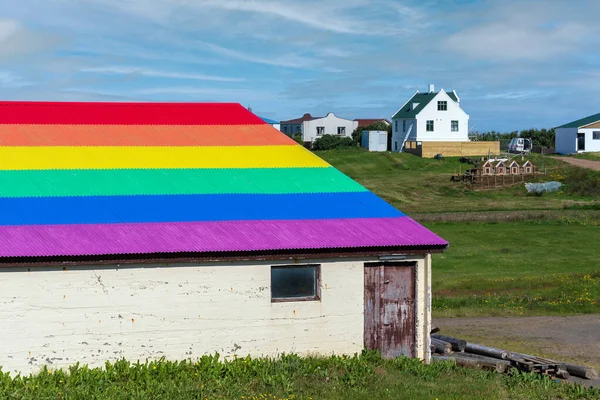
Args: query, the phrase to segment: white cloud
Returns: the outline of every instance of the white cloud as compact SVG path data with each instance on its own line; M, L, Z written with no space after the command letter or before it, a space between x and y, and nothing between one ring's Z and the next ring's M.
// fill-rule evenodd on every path
M8 71L0 71L0 87L7 88L17 88L32 85L33 83L25 80L20 76Z
M522 100L527 99L548 97L553 94L545 90L545 92L539 91L511 91L507 92L503 92L487 94L480 97L483 99L490 100L495 100L499 99L504 100Z
M136 75L150 77L197 80L221 82L241 82L247 80L243 78L239 78L191 73L186 73L163 71L143 67L121 66L109 66L107 67L90 67L81 69L84 72L88 72L108 74L129 75Z
M201 45L207 49L215 53L231 58L249 62L267 65L295 68L301 68L316 67L320 62L319 60L307 57L301 57L294 54L279 54L271 56L262 56L254 54L250 54L216 45L211 43L200 42Z
M0 19L0 58L4 58L47 50L55 46L58 42L57 38L50 35L43 35L39 33L28 30L17 21L8 19Z

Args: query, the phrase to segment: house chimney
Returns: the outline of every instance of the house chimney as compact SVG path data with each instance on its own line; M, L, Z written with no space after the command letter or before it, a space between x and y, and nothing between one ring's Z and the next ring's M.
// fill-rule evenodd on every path
M435 89L434 84L430 84L429 87L429 93L431 93L435 92Z

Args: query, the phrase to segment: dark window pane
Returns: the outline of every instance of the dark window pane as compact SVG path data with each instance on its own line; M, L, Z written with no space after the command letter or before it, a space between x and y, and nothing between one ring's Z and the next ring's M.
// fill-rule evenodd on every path
M272 267L271 272L271 278L272 298L277 299L288 298L311 297L316 297L317 291L317 266L308 266L306 267Z

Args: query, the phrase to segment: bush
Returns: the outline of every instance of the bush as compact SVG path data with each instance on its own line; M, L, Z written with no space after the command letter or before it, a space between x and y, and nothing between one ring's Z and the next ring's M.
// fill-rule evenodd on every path
M347 148L356 147L356 143L351 138L347 137L342 137L334 135L324 135L313 142L313 150L329 150L343 148Z
M600 196L600 172L582 168L569 168L565 175L564 181L570 188L571 192L579 195L596 196Z

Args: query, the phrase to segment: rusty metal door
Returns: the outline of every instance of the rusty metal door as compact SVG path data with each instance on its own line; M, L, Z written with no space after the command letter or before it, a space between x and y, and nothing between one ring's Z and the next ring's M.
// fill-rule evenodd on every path
M367 349L380 350L383 357L388 358L393 358L403 355L410 357L415 357L415 275L416 263L367 263L364 270L365 277L364 304L364 344Z

